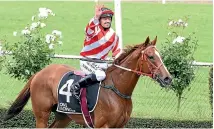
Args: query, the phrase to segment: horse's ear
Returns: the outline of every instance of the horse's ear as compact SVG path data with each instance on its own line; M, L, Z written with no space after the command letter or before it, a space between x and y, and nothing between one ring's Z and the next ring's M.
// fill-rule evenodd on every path
M150 43L150 39L149 36L148 36L145 41L146 42L144 42L146 46Z
M151 43L151 44L155 46L157 41L157 35L155 38Z

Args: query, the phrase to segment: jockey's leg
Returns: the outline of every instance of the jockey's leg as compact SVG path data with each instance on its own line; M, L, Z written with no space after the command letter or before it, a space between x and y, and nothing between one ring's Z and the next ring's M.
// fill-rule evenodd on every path
M83 71L88 75L86 76L78 81L79 82L74 83L71 87L71 91L74 95L78 93L81 88L84 88L90 85L91 84L104 80L106 76L105 72L101 69L103 67L99 68L100 64L99 65L95 63L91 62L84 61L80 61L80 67L82 71ZM107 64L106 65L107 67Z
M106 76L105 72L101 70L96 70L95 73L92 73L81 79L77 82L73 84L73 87L74 89L71 88L71 90L78 90L78 89L87 87L89 84L92 84L96 82L104 80Z

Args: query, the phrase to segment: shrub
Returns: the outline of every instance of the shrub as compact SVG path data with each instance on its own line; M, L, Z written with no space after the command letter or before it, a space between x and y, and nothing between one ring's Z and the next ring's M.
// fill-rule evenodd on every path
M210 97L210 103L212 111L213 111L213 67L211 67L209 74L209 89L210 93L209 91Z
M62 38L62 34L61 32L57 30L53 30L52 34L47 34L45 37L41 32L41 30L47 25L43 22L50 16L55 16L55 15L52 11L52 10L45 8L39 8L39 12L38 17L32 16L32 20L33 22L30 26L26 26L24 30L21 31L21 33L16 32L12 32L14 36L19 36L20 40L14 43L4 43L4 49L5 49L11 53L11 58L7 58L6 65L5 64L6 68L8 74L9 74L13 77L19 79L27 80L34 74L43 68L47 65L51 63L51 56L53 56L55 52L54 48L57 44L60 45L62 44L62 41L58 41Z
M177 97L178 97L178 102L177 111L179 111L181 98L184 90L189 87L191 82L194 78L195 74L194 73L194 67L192 67L192 63L194 62L194 58L193 55L197 47L197 43L198 41L194 34L196 33L192 33L185 37L181 34L184 33L180 30L184 30L187 26L188 24L180 19L177 21L174 20L169 22L169 28L171 32L168 33L169 37L165 43L161 45L163 45L161 52L162 58L163 56L163 61L173 78L171 89L175 92Z

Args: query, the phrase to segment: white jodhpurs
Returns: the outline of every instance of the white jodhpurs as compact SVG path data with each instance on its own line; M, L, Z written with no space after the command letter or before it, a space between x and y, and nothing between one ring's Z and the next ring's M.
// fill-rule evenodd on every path
M86 73L87 74L95 73L94 74L96 75L96 79L99 81L101 81L105 79L106 75L104 71L106 69L107 69L108 66L107 63L99 63L84 61L80 61L80 69Z

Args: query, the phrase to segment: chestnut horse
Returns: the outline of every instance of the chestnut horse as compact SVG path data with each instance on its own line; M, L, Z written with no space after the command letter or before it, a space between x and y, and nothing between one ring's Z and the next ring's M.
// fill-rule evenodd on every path
M117 93L107 88L101 87L97 104L95 109L92 114L94 123L94 127L99 128L119 128L124 127L130 118L132 110L132 101L131 96L140 76L149 76L158 82L164 87L170 84L172 79L168 71L164 65L160 56L156 48L156 43L157 37L151 42L148 36L144 43L131 47L127 47L124 51L113 63L113 65L108 68L106 72L107 75L105 80L101 83L104 85L114 85L120 94ZM52 64L43 69L31 77L12 105L9 109L5 118L6 121L11 118L20 113L23 108L26 104L29 98L31 97L33 112L36 119L36 128L44 128L48 127L48 120L53 106L58 103L57 90L59 81L66 72L70 71L74 71L75 69L68 66L62 65ZM49 127L56 128L60 128L67 127L71 120L73 120L77 123L86 126L82 115L77 114L67 115L64 114L64 118L59 118L56 111L54 121Z

